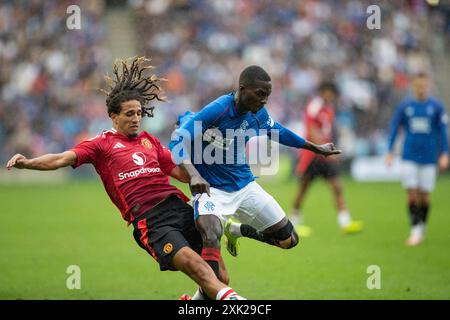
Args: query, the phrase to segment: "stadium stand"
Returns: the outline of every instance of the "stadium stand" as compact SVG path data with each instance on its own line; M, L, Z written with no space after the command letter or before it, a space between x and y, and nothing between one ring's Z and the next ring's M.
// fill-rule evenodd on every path
M261 64L270 72L274 85L269 107L274 118L301 133L301 110L321 80L335 77L342 94L338 116L340 145L348 157L381 154L385 151L388 122L396 102L406 93L410 74L422 70L434 72L442 98L450 105L449 93L442 89L449 80L449 66L435 66L434 61L447 61L450 38L449 7L442 5L432 9L424 0L398 1L380 1L382 18L380 31L366 29L367 9L371 1L259 0L214 1L156 0L132 0L115 2L134 17L134 25L126 31L137 39L134 53L151 56L158 73L169 80L165 85L170 102L157 110L158 122L145 122L144 127L156 133L166 142L177 115L188 109L196 110L213 97L232 89L242 68L250 64ZM22 1L5 3L0 6L0 123L0 160L4 162L11 153L20 152L32 156L43 153L61 151L109 126L102 95L96 91L117 53L111 46L111 20L106 18L111 7L104 1L82 1L82 30L67 30L65 25L67 1L46 1Z

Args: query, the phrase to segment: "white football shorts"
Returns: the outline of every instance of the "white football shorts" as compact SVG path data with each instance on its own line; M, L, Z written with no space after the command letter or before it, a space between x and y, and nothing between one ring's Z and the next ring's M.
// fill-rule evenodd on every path
M207 215L212 214L217 216L220 220L224 222L231 217L235 218L242 223L247 224L253 227L258 231L262 231L279 222L286 216L283 210L272 196L267 193L260 185L253 181L243 188L237 191L229 192L210 187L210 197L205 193L196 195L193 200L195 219L200 215Z
M411 161L402 161L402 184L405 189L418 189L425 192L430 192L434 190L436 178L436 165L432 164L419 164L415 162Z

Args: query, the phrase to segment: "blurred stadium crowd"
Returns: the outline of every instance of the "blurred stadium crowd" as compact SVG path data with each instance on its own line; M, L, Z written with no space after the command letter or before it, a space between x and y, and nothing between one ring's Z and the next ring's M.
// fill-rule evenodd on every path
M311 97L322 80L334 79L342 92L338 112L338 136L347 156L378 154L384 153L389 119L396 104L407 91L411 74L420 71L432 71L430 48L433 35L445 34L448 42L450 38L449 6L441 5L431 10L424 0L396 1L376 1L381 10L381 30L369 30L366 26L366 9L373 1L261 0L148 0L130 0L125 4L135 17L135 30L138 41L136 55L146 54L153 59L157 74L168 79L165 88L169 103L157 104L158 124L152 129L152 120L146 120L146 128L167 142L177 115L188 109L196 110L214 98L235 88L239 72L248 64L259 64L268 70L274 85L268 108L274 118L297 132L302 133L301 113L305 102ZM103 96L96 89L103 86L103 75L109 72L114 58L105 40L108 30L105 17L109 8L103 1L49 1L10 1L0 3L0 158L2 162L16 152L31 156L49 152L61 152L79 141L110 127ZM66 8L71 4L81 5L82 30L68 30L66 26Z

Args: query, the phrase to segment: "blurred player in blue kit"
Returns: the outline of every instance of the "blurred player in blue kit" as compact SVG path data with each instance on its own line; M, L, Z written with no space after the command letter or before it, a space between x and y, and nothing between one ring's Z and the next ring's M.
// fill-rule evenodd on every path
M416 246L424 240L426 223L430 207L430 193L434 189L436 177L436 162L441 170L447 169L449 164L449 154L447 134L447 127L448 119L443 104L435 98L429 95L429 79L426 73L420 73L413 77L412 87L413 96L405 98L398 106L392 120L389 141L389 151L385 159L387 165L391 166L393 159L393 153L394 145L399 129L403 129L405 137L403 144L402 163L402 183L408 194L408 204L411 229L410 235L406 242L407 246Z

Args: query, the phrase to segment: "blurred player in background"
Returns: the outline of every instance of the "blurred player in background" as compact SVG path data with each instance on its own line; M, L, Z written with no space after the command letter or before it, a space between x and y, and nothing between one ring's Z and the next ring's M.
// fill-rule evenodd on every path
M338 159L331 157L326 158L318 154L313 153L302 148L299 152L299 160L296 171L299 176L299 188L296 194L293 207L290 218L295 225L300 234L306 236L310 235L312 231L310 227L304 225L303 216L301 210L306 194L313 181L317 177L323 177L332 189L337 209L337 220L340 227L345 233L355 233L363 230L363 224L359 221L353 221L345 201L343 194L342 186L339 175L339 168ZM335 102L338 96L338 90L334 83L330 82L323 82L319 87L319 95L315 97L306 105L304 118L306 130L306 139L321 144L332 141L335 116Z
M201 237L195 226L192 207L185 203L189 200L179 189L169 184L169 175L183 182L189 182L189 176L179 167L174 164L170 151L162 145L157 138L145 131L139 132L142 116L153 116L151 108L145 107L148 102L155 99L162 101L158 84L160 80L155 75L143 76L143 72L152 67L143 65L148 59L135 57L129 67L126 60L117 62L114 67L115 79L109 78L111 89L107 94L106 102L109 116L114 127L91 139L84 141L67 151L57 154L47 154L30 160L18 153L7 162L7 168L42 170L54 170L69 166L76 168L86 163L93 164L103 183L109 197L121 212L123 219L134 226L133 234L137 243L159 263L161 271L170 270L181 270L197 283L209 296L221 300L242 299L234 291L218 279L211 268L199 255L202 249ZM223 262L221 278L226 278ZM121 66L122 73L118 74Z
M286 249L292 248L297 245L299 238L292 225L275 199L264 190L256 182L251 170L245 159L245 146L249 139L249 131L257 135L266 134L271 138L275 131L279 131L279 143L288 146L307 149L325 156L342 153L331 143L317 145L305 140L273 120L269 115L265 107L272 90L271 78L264 69L258 66L249 66L242 71L239 78L239 86L237 91L219 97L196 113L189 112L181 117L179 126L174 132L170 146L177 164L185 168L191 178L198 181L196 185L190 184L194 197L194 208L198 227L203 239L203 256L217 274L219 270L218 260L220 256L220 240L224 230L222 223L226 221L225 232L228 241L227 248L232 255L237 255L237 238L243 236ZM220 153L220 163L215 161L210 164L204 158L205 150L214 150L215 155ZM196 143L200 144L201 157L199 162L195 160ZM242 224L226 219L234 215ZM200 124L199 131L195 129L196 123ZM229 136L230 130L235 136Z
M413 78L412 86L413 96L405 98L398 106L392 120L389 141L389 152L386 156L385 161L388 166L392 166L394 144L400 127L404 130L405 138L403 143L402 164L403 187L407 190L409 214L411 227L410 235L406 242L407 246L416 246L424 240L426 223L430 207L430 193L434 189L436 177L436 165L437 161L440 170L446 170L449 165L449 153L447 135L447 127L448 119L443 104L435 98L429 95L430 82L427 74L421 72Z

